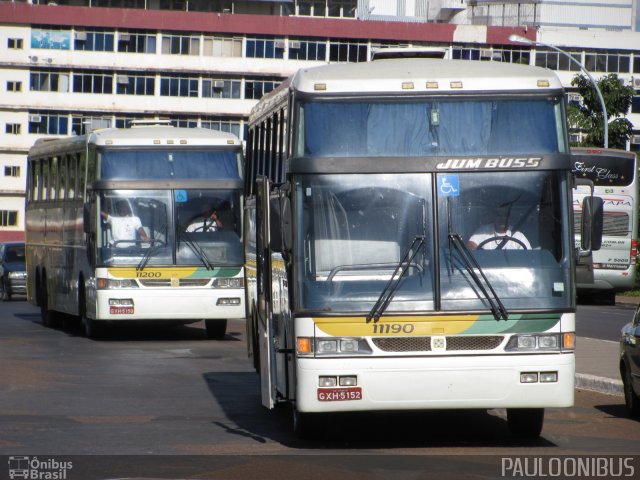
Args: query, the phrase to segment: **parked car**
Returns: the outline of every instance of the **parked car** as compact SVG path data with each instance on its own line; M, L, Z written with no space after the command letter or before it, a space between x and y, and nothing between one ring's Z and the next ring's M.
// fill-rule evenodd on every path
M630 415L635 416L640 415L640 304L635 311L632 321L624 326L621 331L620 348L620 371L624 389L625 404Z
M25 247L24 242L6 242L0 244L0 300L9 302L14 294L26 295L26 284Z

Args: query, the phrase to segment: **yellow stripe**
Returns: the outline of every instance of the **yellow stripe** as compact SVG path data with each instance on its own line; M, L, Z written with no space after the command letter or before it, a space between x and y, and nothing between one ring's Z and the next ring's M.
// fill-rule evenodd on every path
M124 267L120 268L108 268L108 273L114 277L119 278L186 278L192 276L197 271L197 267L188 267L150 268L146 267L142 271L129 267Z
M333 336L409 336L448 335L457 334L470 328L479 319L478 315L444 316L433 315L435 316L385 316L375 323L371 321L367 323L365 317L314 317L313 320L318 329L327 334Z

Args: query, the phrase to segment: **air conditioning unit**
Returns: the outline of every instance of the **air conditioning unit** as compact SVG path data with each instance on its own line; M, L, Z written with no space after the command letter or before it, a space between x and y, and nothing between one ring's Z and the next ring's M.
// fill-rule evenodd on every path
M129 41L131 36L129 36L131 35L126 33L122 33L120 34L119 35L119 40L122 41Z
M633 81L633 87L637 89L640 89L640 78L634 78Z
M117 79L117 83L120 84L128 84L129 82L129 77L126 75L118 75Z
M82 31L78 31L75 35L75 39L81 41L86 41L87 37L86 32Z
M285 47L285 41L283 40L279 40L275 42L275 47L280 49L284 49Z
M571 104L573 102L577 103L581 103L582 99L580 94L574 93L569 93L568 96L568 100Z
M213 83L213 87L216 88L224 88L225 82L222 80L215 80Z
M631 143L634 144L640 144L640 135L633 135L631 139Z
M29 122L32 123L40 123L42 119L41 116L42 115L29 115Z
M299 41L290 41L289 44L289 48L292 49L299 49L301 45Z

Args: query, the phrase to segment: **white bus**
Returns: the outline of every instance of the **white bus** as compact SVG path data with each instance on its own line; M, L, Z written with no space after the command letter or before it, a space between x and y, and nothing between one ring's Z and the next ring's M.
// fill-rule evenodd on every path
M638 237L638 209L639 187L636 154L628 151L596 148L574 148L572 150L574 172L577 178L583 178L593 181L595 194L603 199L604 219L602 245L599 250L593 252L593 283L578 283L578 293L590 296L596 296L609 303L615 303L615 294L635 288L636 280ZM574 209L576 226L581 220L583 198L590 193L587 187L579 187L574 194Z
M251 113L245 165L245 260L248 351L260 376L262 404L269 409L286 402L292 406L294 430L313 435L323 412L506 408L509 428L517 436L534 437L540 435L546 407L568 407L574 402L575 265L589 254L589 241L597 241L598 232L585 217L582 248L574 248L571 163L561 82L550 70L521 65L430 59L392 59L359 64L334 65L300 70L258 103ZM597 213L600 202L592 196L584 202ZM485 231L484 240L468 241L477 230ZM507 232L493 223L499 210Z
M205 129L188 129L157 125L99 130L84 136L38 140L29 152L26 216L26 248L29 300L40 307L44 325L55 325L62 313L79 317L87 336L96 337L110 322L189 323L205 320L208 335L213 338L223 338L228 318L244 318L244 279L241 235L242 197L242 149L240 141L234 135ZM215 209L219 220L213 232L188 227L205 206ZM124 225L113 218L122 213L128 217ZM129 227L127 242L119 237Z

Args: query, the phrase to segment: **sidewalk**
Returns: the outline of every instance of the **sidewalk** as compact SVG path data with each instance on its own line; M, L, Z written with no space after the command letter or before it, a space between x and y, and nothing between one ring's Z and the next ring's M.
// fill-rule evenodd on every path
M591 339L593 338L578 337L576 341L576 388L591 390L614 395L623 395L623 389L618 366L619 362L619 343L614 341ZM640 297L632 297L616 296L616 304L640 304Z

